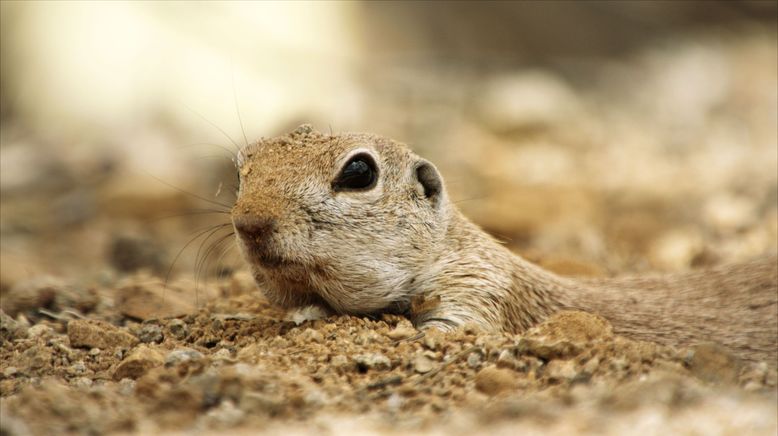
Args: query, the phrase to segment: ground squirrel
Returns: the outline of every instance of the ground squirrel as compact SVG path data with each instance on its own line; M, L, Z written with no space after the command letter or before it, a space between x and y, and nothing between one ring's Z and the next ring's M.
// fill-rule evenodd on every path
M341 314L406 313L419 328L435 327L448 330L465 323L475 323L485 329L520 333L559 310L573 309L599 313L612 323L615 331L628 337L671 345L686 345L706 341L717 341L744 359L775 361L778 347L778 262L775 256L747 264L726 266L681 275L599 280L575 280L557 276L515 255L462 215L448 199L443 180L434 165L393 140L370 134L323 135L305 124L287 135L260 141L241 150L236 161L240 175L239 194L231 214L239 246L263 292L271 302L288 309L313 305Z

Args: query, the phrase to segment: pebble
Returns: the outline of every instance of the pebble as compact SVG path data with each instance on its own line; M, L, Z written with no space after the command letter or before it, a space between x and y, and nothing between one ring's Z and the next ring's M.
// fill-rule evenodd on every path
M715 384L724 383L733 384L737 382L740 368L740 364L739 360L720 345L712 343L706 343L697 345L691 349L689 354L686 358L686 363L693 374L702 380Z
M583 369L583 371L589 374L594 374L598 368L600 363L600 359L599 358L595 356L587 361L584 365L582 369Z
M517 381L516 374L512 371L507 369L497 368L493 366L488 366L479 371L475 377L475 383L476 389L485 394L492 396L507 391L514 390L517 386Z
M342 355L336 355L331 358L330 363L331 366L338 369L347 369L350 365L349 359L346 356Z
M409 338L417 334L417 331L411 326L401 323L396 327L392 330L387 333L386 332L386 336L394 340L400 340Z
M227 399L222 401L218 406L213 408L207 412L206 416L209 426L219 429L234 427L242 422L245 416L245 412L236 406L232 400Z
M123 378L118 382L119 387L118 391L120 395L129 396L134 393L136 384L135 380L128 378Z
M189 328L187 324L183 321L179 319L173 319L168 322L167 326L168 330L172 336L176 339L180 340L184 340L188 336L189 332Z
M86 373L87 369L87 368L83 361L78 361L69 367L68 372L72 374L82 374Z
M574 362L570 360L552 360L547 364L546 373L549 379L557 381L572 381L578 374Z
M233 359L230 350L226 348L222 348L211 355L211 359L215 361L232 361Z
M300 334L300 338L308 342L323 343L324 339L323 335L318 331L311 328L307 328Z
M413 360L413 367L416 372L422 374L426 373L432 370L435 366L433 361L427 357L423 355L417 355Z
M68 322L67 329L68 338L72 347L110 349L118 347L122 347L129 348L138 343L138 339L129 333L107 322L99 320L73 320Z
M499 352L497 359L497 366L501 368L518 369L517 360L513 352L507 349L504 349Z
M138 335L139 340L144 343L159 343L163 341L164 337L162 332L162 328L158 325L154 324L144 324Z
M472 352L468 355L467 360L467 365L471 368L478 368L481 364L482 360L482 356L481 353L476 351L477 352Z
M3 376L6 378L10 378L17 374L18 373L18 369L16 367L10 366L3 371Z
M577 355L582 351L581 347L568 341L548 342L541 340L527 338L523 338L519 341L518 348L519 353L532 355L540 358L546 360L571 358Z
M427 348L431 350L436 350L437 346L438 346L439 342L434 335L430 334L429 330L428 332L425 332L425 335L423 339L423 345Z
M5 313L4 311L0 309L0 340L4 341L24 338L28 336L29 330L22 324L16 321Z
M54 332L53 328L48 325L44 324L36 324L28 329L28 333L29 337L35 338L40 337L47 337L55 333Z
M142 376L149 370L153 368L164 364L164 359L160 352L145 345L140 345L134 350L121 362L117 366L113 376L114 380L120 380L124 378L136 379Z
M93 384L93 380L87 377L78 377L71 381L71 382L74 387L83 389L90 388Z
M367 354L362 354L354 356L354 360L358 366L373 370L387 370L391 368L391 361L384 355L380 353L369 353Z
M36 370L44 368L51 363L53 355L50 349L45 347L36 345L29 348L22 353L22 362L25 362L21 366L26 370L30 368Z
M166 357L164 362L165 366L175 366L182 363L195 362L199 362L205 359L204 355L198 351L190 348L181 348L172 351L168 353Z

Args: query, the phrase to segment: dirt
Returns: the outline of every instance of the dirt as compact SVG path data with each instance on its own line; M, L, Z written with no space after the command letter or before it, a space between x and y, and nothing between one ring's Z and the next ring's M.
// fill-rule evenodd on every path
M344 429L385 432L428 431L460 434L505 432L520 429L565 433L573 430L621 434L634 419L647 430L705 432L712 427L723 432L775 433L776 373L765 364L744 364L711 344L692 349L676 349L614 336L610 324L598 315L564 311L522 335L492 334L468 325L450 334L416 331L407 319L395 315L376 318L337 316L297 325L267 303L244 274L238 273L212 288L213 297L199 309L176 317L129 318L116 312L121 292L110 286L94 291L102 298L92 313L82 313L74 306L55 306L32 324L22 312L15 319L3 314L0 377L4 434L101 433L119 432L160 433L187 430L210 432L267 429L270 433L288 431L343 433ZM164 300L166 289L140 275L134 285ZM121 320L116 325L102 320Z

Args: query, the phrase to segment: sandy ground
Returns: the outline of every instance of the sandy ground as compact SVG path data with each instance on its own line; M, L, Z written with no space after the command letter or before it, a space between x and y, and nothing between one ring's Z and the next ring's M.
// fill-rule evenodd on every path
M2 214L2 274L0 278L0 431L3 435L216 432L287 434L411 433L452 434L580 433L613 434L777 434L778 428L775 362L744 363L710 343L685 350L615 337L607 320L584 313L561 313L522 335L493 334L467 326L453 333L419 332L404 318L389 315L377 319L343 316L299 324L266 303L222 232L209 233L208 225L226 223L226 216L194 213L159 219L208 205L154 181L148 191L118 167L71 161L56 154L26 154L25 137L7 125ZM440 166L456 203L477 222L531 260L563 275L597 277L639 272L674 272L757 257L778 249L776 35L755 31L728 38L705 37L659 45L619 61L584 68L588 73L577 80L541 71L524 71L480 77L384 70L364 86L390 86L425 98L399 103L393 95L374 93L369 118L384 120L373 129L397 134ZM215 200L211 176L223 174L215 167L201 186L185 187ZM179 249L199 231L201 236L178 257Z

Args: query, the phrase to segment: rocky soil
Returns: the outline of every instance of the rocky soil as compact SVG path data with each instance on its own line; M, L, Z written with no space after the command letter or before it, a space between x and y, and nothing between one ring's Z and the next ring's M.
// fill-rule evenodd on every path
M150 433L196 430L205 433L263 428L271 432L342 433L346 430L394 433L425 430L457 434L514 432L518 429L558 433L582 431L615 434L631 431L771 434L776 431L776 371L765 363L744 364L711 343L688 349L674 349L647 342L635 342L614 335L609 322L597 316L578 312L560 313L523 335L489 334L468 325L453 333L419 332L404 318L393 315L375 319L343 316L296 324L268 305L245 275L238 273L212 288L200 310L177 303L175 291L148 277L133 276L120 285L80 290L65 283L26 283L4 295L0 347L0 384L4 435L127 432ZM40 299L34 304L22 297L31 295Z

